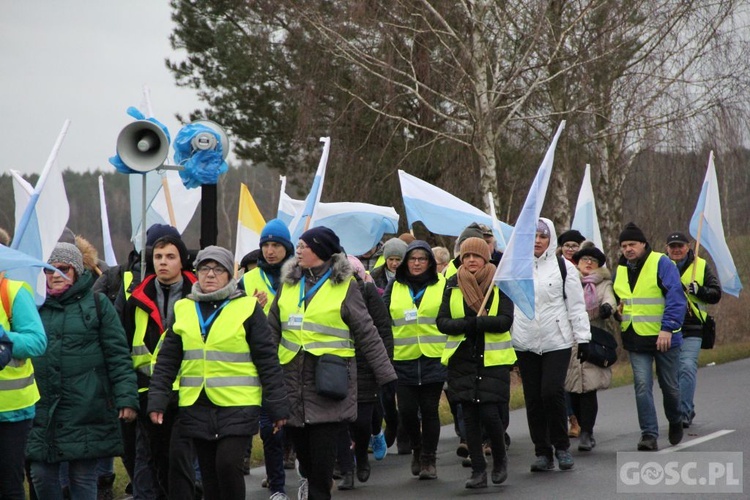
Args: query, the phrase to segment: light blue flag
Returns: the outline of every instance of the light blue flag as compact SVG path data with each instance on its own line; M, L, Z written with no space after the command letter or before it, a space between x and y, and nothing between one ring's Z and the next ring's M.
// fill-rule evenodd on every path
M25 205L16 207L16 224L11 248L43 262L47 261L52 252L68 221L69 213L69 206L62 175L56 161L57 155L71 122L66 120L33 191L30 185L18 175L14 175L14 192L16 203ZM46 280L39 267L26 267L15 268L7 273L9 278L27 282L34 291L35 303L39 306L43 304L46 296Z
M293 242L297 241L304 231L311 227L312 218L320 199L322 191L330 148L330 137L319 138L324 144L324 149L315 176L312 187L307 197L302 211L297 214L289 225L292 241Z
M556 145L566 122L562 121L549 147L533 182L503 256L498 266L494 279L495 284L513 301L515 306L530 319L535 316L535 295L533 275L534 259L534 244L537 224L548 186L553 164Z
M585 168L585 172L576 206L571 228L579 231L588 240L593 242L598 249L603 250L603 245L595 203L594 194L591 179L590 166L588 163Z
M398 229L399 216L394 208L363 203L347 202L337 202L333 203L318 203L310 227L325 226L334 231L340 239L340 243L347 253L353 255L362 255L374 247L382 238L384 234L395 234ZM282 192L277 216L288 225L294 218L298 211L303 208L304 202L299 200L295 200Z
M738 298L742 286L738 273L724 235L721 213L721 208L718 185L712 151L709 156L708 168L697 204L689 226L690 234L697 240L696 255L701 244L709 252L716 266L719 280L723 291Z
M51 270L55 270L55 268L45 262L30 256L20 251L1 245L0 246L0 272L4 272L28 268L43 268Z
M410 229L416 221L421 221L432 233L451 236L459 236L466 227L474 222L486 225L493 229L499 250L503 250L513 231L513 227L485 213L481 210L449 193L399 169L399 177L408 225Z

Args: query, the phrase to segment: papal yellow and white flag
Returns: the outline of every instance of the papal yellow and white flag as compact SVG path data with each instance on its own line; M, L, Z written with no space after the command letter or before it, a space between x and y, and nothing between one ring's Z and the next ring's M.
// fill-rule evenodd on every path
M235 263L238 265L242 258L248 253L259 248L260 235L262 230L266 223L255 202L246 185L241 183L239 203L235 257Z

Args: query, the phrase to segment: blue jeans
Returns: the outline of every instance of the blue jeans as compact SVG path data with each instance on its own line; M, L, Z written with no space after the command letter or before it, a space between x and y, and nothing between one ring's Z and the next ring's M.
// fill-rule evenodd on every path
M634 385L639 423L642 435L647 435L658 437L658 422L653 395L653 375L652 370L655 361L658 381L663 395L664 410L669 423L681 423L679 377L679 364L680 348L676 347L664 352L655 351L649 352L629 352L630 360L634 378Z
M68 475L71 498L78 500L95 500L97 496L97 459L85 459L68 461ZM62 500L62 486L60 480L60 463L31 462L31 474L37 497L46 500Z
M682 417L684 421L690 421L691 417L694 412L694 396L696 388L698 360L702 342L702 337L685 337L681 347L679 373L679 382L681 403L680 406Z

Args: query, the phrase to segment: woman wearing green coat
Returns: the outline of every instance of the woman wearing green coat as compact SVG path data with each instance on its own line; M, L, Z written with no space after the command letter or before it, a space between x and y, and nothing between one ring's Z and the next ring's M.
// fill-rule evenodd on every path
M113 306L105 297L95 298L91 289L94 280L90 272L85 270L81 253L75 245L58 242L48 262L60 272L46 274L47 298L39 312L47 335L48 345L46 354L32 359L41 398L36 407L36 414L27 447L27 458L31 463L31 475L38 498L62 500L62 490L59 479L59 463L69 462L70 496L75 499L97 499L96 458L122 455L123 447L118 418L128 421L135 419L138 403L136 380L123 329Z

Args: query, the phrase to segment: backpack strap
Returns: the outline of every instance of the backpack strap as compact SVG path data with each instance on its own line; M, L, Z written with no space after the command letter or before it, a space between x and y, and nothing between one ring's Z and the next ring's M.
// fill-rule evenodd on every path
M567 270L564 257L558 255L557 258L558 264L562 278L562 288L564 300L567 300L567 296L565 288L565 284L567 276Z
M5 280L4 273L0 273L0 301L2 301L2 305L9 322L9 324L12 320L12 309L8 289L8 280Z

